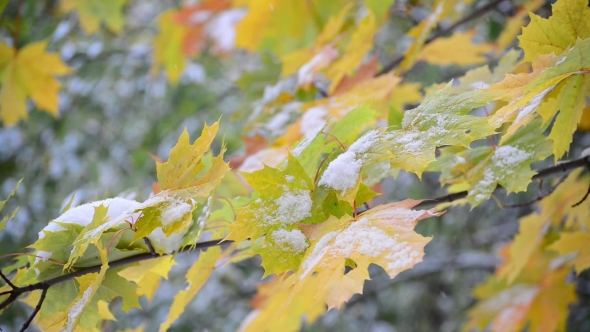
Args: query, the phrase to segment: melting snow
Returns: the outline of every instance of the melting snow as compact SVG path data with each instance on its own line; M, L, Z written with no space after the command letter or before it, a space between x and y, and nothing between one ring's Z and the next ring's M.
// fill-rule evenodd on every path
M550 86L541 92L529 101L519 112L515 121L513 122L518 122L536 110L540 105L540 104L544 98L555 86Z
M344 153L340 155L328 165L327 169L324 172L318 184L332 188L341 191L343 195L347 190L355 187L360 174L361 167L363 166L362 154L367 152L379 140L380 136L377 130L369 131L359 139Z
M277 208L275 212L271 214L265 214L263 220L268 224L275 224L279 223L288 224L292 224L311 216L311 212L312 202L309 190L302 190L300 189L291 191L286 186L284 193L277 199L275 201Z
M95 208L101 205L104 205L108 207L107 218L112 219L123 215L127 216L132 214L134 210L139 208L143 205L136 201L117 197L85 204L70 209L47 225L39 234L39 238L42 239L45 235L44 231L56 232L66 230L56 222L65 223L76 223L82 226L86 226L91 223L94 216Z
M72 332L75 326L74 324L78 316L81 315L91 298L93 294L92 293L93 290L92 287L88 287L84 292L83 296L77 301L73 305L68 313L67 325L62 328L61 332Z
M411 223L415 221L423 215L426 212L422 210L413 210L402 208L396 208L394 209L387 209L381 210L371 215L371 217L377 219L384 219L407 223Z
M37 251L36 255L37 257L34 263L35 264L36 264L41 261L45 262L46 261L52 256L52 252L42 251Z
M507 145L505 146L501 146L496 149L492 158L492 163L506 171L508 174L514 173L514 168L518 166L532 156L532 154L525 151L512 146Z
M272 233L272 237L277 245L278 245L284 250L293 251L297 253L303 252L310 245L306 242L307 238L298 228L290 231L284 229L280 229Z
M491 158L491 164L487 165L484 171L484 177L471 191L469 195L474 197L476 202L480 202L487 199L495 188L495 184L506 178L506 175L511 175L515 173L518 166L527 160L532 157L532 153L530 153L512 146L506 145L497 148Z
M398 234L391 236L381 229L372 225L368 219L364 218L358 221L352 222L343 232L330 232L323 236L318 242L311 253L302 264L303 272L299 279L303 279L311 272L312 272L324 257L350 258L351 254L359 254L373 258L382 257L386 264L380 264L391 274L400 272L412 266L420 255L420 252L414 249L408 242L398 241L399 236Z

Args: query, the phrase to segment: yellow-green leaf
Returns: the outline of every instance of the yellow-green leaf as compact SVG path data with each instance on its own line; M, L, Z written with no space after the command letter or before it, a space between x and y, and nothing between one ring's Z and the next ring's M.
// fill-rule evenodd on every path
M0 81L2 85L0 92L0 116L5 125L10 126L16 124L19 120L28 118L27 109L27 98L31 98L38 108L56 116L58 115L58 93L62 85L53 77L71 73L70 68L62 62L58 54L45 53L47 41L42 41L29 44L17 52L6 44L0 42Z
M126 0L61 0L61 8L66 12L77 11L79 16L80 22L83 28L87 34L92 34L98 31L98 30L102 21L112 32L120 33L125 23L124 19L123 10Z
M531 21L527 27L523 28L522 34L519 38L520 42L520 46L525 52L525 61L531 61L535 59L537 55L553 53L557 55L561 54L568 48L574 45L578 39L585 39L590 37L590 11L587 0L559 0L552 6L552 16L547 19L544 19L534 14L530 13Z

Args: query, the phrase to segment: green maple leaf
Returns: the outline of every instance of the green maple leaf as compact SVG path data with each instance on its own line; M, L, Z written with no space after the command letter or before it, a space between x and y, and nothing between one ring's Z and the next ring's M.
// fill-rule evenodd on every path
M125 22L123 11L123 7L126 1L127 0L110 0L106 1L100 0L64 0L61 5L63 10L67 12L77 10L79 15L81 24L86 33L91 34L97 32L102 21L109 29L116 33L120 33L121 32Z
M330 124L328 121L324 127L314 135L307 137L296 146L293 152L310 177L314 177L322 159L322 155L331 153L335 149L341 148L339 142L347 146L353 143L357 139L362 128L375 119L377 112L368 106L364 106L355 109L349 112L340 120L334 123L330 131L330 135L324 135L319 132L324 131ZM336 137L340 142L335 139Z
M302 233L300 229L295 226L289 226L285 228L271 230L265 237L263 243L258 244L254 243L253 251L262 257L262 265L265 270L264 276L271 274L278 274L289 270L296 271L299 267L303 256L306 250L309 246L309 242L306 236Z
M101 205L94 208L95 210L92 222L83 228L73 242L74 243L74 247L72 251L64 268L67 269L73 265L76 261L79 258L84 254L89 244L97 242L99 238L93 238L85 239L84 236L90 231L91 231L105 222L108 210L108 207Z
M385 134L384 139L389 142L389 148L393 156L391 160L391 167L397 167L420 176L430 163L436 160L435 155L435 149L439 146L448 145L469 147L472 142L494 134L494 129L487 123L487 119L466 114L476 108L487 105L495 95L481 90L470 91L455 95L450 94L451 85L449 82L445 88L428 95L420 106L405 113L401 130L391 131Z
M448 173L443 174L443 182L468 186L469 193L465 200L470 203L473 207L490 198L497 185L501 185L509 192L525 191L535 173L530 168L531 163L542 160L551 155L552 145L541 133L541 122L539 118L528 125L517 130L515 134L501 141L497 148L489 147L483 147L467 150L441 162L438 167L450 169Z
M249 185L259 194L259 198L242 208L238 209L237 220L230 225L228 239L236 241L241 241L249 238L255 240L274 229L300 222L311 216L310 212L312 201L311 196L312 184L304 169L293 155L289 155L283 170L266 166L261 170L250 173L242 173Z

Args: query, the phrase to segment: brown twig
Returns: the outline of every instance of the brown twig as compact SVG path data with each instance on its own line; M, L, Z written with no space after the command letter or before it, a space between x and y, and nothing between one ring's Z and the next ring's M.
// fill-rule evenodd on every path
M143 238L143 239L145 243L148 248L149 252L152 256L156 256L157 254L150 240L146 237Z
M439 38L451 32L459 26L469 22L482 16L492 9L496 8L496 6L504 0L494 0L481 7L469 15L458 21L453 24L447 28L439 31L432 35L425 41L424 46ZM390 72L394 69L405 59L405 55L401 55L384 66L375 76L380 76Z
M47 293L49 287L42 288L42 292L39 300L36 306L31 314L27 320L23 325L20 330L20 332L24 332L29 326L32 322L37 314L40 310L43 303L46 297Z
M552 175L561 173L565 173L577 168L587 166L585 165L590 164L590 156L586 156L581 158L566 162L558 164L557 165L540 170L532 178L532 180L539 180L548 177ZM441 203L445 203L450 202L464 198L468 195L468 191L461 191L463 192L454 193L443 196L438 197L431 199L426 199L414 207L416 208L421 208L430 207ZM496 189L502 188L499 185Z
M84 268L58 277L32 284L20 287L13 287L13 289L5 294L10 294L8 298L0 304L0 311L5 308L17 299L20 295L37 290L41 290L73 279L90 273L95 273L99 272L102 265L97 265L85 268ZM170 254L161 254L153 255L148 252L137 255L128 257L109 263L109 268L115 268L159 257L167 256ZM209 241L197 243L194 247L185 247L177 252L187 252L195 249L199 250L234 242L232 241L223 241L223 238Z
M7 278L1 270L0 271L0 276L6 283L7 284L12 288L18 288L10 281L11 280Z
M522 203L509 205L504 205L501 207L506 208L518 208L527 206L535 203L552 194L558 186L564 182L567 177L568 174L564 174L559 180L556 184L551 187L548 191L544 193L540 190L538 196L534 199L530 201ZM540 184L542 184L542 180L541 179Z
M588 188L585 194L582 199L578 202L572 205L571 207L573 208L578 206L584 202L588 197L590 194L590 183L588 187Z

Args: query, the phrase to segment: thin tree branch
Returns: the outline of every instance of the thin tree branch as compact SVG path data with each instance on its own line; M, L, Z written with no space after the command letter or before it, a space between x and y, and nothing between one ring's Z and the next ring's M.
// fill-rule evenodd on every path
M544 193L539 188L539 193L537 197L533 200L522 203L515 204L509 205L502 205L503 208L518 208L523 207L534 204L535 203L552 194L555 190L560 185L564 182L567 177L568 174L564 174L559 180L556 184L551 187L548 191ZM542 179L541 178L540 183L541 184L542 183Z
M482 16L492 9L496 8L498 4L505 0L494 0L481 7L469 15L458 21L453 24L447 28L437 32L431 36L425 41L424 45L426 45L437 39L450 33L458 27ZM398 66L404 59L406 55L401 55L384 66L375 76L380 76L390 72Z
M41 282L51 286L85 275L91 273L96 273L100 271L101 265L96 265L90 267L84 268L74 272L58 277ZM171 255L169 254L157 254L155 256L148 252L137 255L124 258L113 262L109 262L109 267L114 268L131 264L151 259ZM195 250L200 250L220 245L232 243L234 241L223 241L223 238L209 241L197 243L194 247L186 247L175 253L185 252Z
M146 237L143 238L143 239L149 251L152 256L156 256L157 254L150 240Z
M584 202L588 197L590 194L590 183L587 190L587 191L583 197L580 201L572 205L571 207L574 208L578 206Z
M4 274L0 269L0 276L6 283L7 284L12 288L17 288Z
M96 273L100 271L101 265L97 265L85 268L51 279L20 287L14 287L13 290L5 294L10 294L8 298L0 304L0 311L5 308L17 299L20 295L37 290L43 290L57 284L65 282L90 273ZM161 254L153 255L148 252L137 255L128 257L108 263L110 268L114 268L131 264L151 259L171 255L169 254ZM182 249L176 253L195 250L199 250L231 243L234 241L224 241L223 238L209 241L196 243L195 246L189 246Z
M566 162L557 164L557 165L540 170L532 178L532 180L539 180L548 177L552 175L561 173L565 173L577 168L584 167L590 163L590 156L586 156L581 158ZM461 191L463 192L454 193L443 196L425 200L414 207L417 208L421 208L430 207L441 203L445 203L450 202L464 198L468 195L468 191ZM496 189L502 188L499 185Z
M24 332L29 326L32 322L37 314L40 310L43 303L46 297L47 293L49 287L45 287L44 289L43 287L42 293L38 302L38 303L26 322L25 322L21 328L20 332Z

